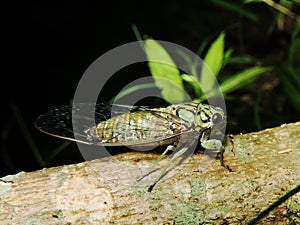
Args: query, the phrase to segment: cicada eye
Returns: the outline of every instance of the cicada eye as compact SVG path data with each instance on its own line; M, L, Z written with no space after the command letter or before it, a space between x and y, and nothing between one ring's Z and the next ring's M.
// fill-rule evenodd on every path
M220 113L217 113L213 114L212 118L212 122L215 124L221 123L223 120L223 118L221 114Z

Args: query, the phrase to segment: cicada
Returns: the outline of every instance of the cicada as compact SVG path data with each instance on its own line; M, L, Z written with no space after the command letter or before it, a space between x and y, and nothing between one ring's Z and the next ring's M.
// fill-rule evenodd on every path
M226 118L223 108L200 103L189 102L187 103L170 105L170 106L158 108L151 108L143 106L131 106L101 103L94 105L84 103L73 106L67 106L54 109L38 117L35 122L35 126L40 130L48 134L62 138L88 144L110 146L167 146L166 150L163 154L164 156L169 149L178 153L173 154L168 165L176 158L181 155L187 150L189 146L195 145L199 141L203 149L212 150L216 150L221 153L221 163L223 166L223 134L226 123ZM160 175L149 189L150 191L163 175L167 168L165 167Z

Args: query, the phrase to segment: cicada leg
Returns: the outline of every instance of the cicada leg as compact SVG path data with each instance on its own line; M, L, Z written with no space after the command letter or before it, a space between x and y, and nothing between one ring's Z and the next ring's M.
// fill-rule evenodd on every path
M176 159L181 156L187 151L188 147L185 147L181 149L173 155L167 164L163 167L161 172L160 174L155 180L152 184L152 185L149 186L148 191L149 192L151 192L156 184L160 181L163 176L165 175L168 168L173 162Z
M172 145L168 145L166 149L160 156L156 161L152 167L148 170L148 172L136 180L138 181L142 180L145 177L156 171L155 167L156 167L169 151L174 151L175 149L176 148Z
M230 141L232 149L231 147L231 151L234 155L235 156L234 146L234 142L233 138L234 140L233 135L229 134L228 137Z
M226 168L228 167L226 166L224 160L224 156L225 148L222 146L217 154L216 159L217 157L220 161L221 166L225 167Z
M233 171L230 167L230 166L225 164L224 159L224 155L225 149L224 145L226 145L230 143L231 145L231 151L235 157L234 146L233 136L231 135L227 135L225 141L225 142L222 147L221 147L219 152L217 156L219 158L221 165L222 166L226 168L229 172L233 172Z

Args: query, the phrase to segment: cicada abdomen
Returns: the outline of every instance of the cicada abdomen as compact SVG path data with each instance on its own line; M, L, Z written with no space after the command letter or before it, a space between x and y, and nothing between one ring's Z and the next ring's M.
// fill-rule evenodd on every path
M174 105L164 108L156 108L152 109L143 107L137 109L133 112L122 114L101 122L97 125L86 130L86 133L93 139L98 138L102 145L109 145L113 144L118 145L139 145L155 143L162 145L168 144L175 140L175 137L187 131L193 125L192 121L184 119L182 111L184 108L187 113L187 106L189 106L189 113L195 115L196 111L196 104L192 103L182 105Z

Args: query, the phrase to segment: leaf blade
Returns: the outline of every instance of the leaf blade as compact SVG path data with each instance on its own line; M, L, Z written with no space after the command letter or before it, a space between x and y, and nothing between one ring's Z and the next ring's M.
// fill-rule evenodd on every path
M145 42L145 51L148 58L148 65L153 78L157 87L161 89L161 93L163 98L167 101L173 103L179 103L184 101L185 97L183 83L180 74L180 72L175 64L165 49L156 41L152 39L147 39Z
M234 91L251 82L258 76L262 74L271 70L273 68L271 67L264 67L256 66L244 70L228 78L220 84L220 87L224 95L225 94Z

